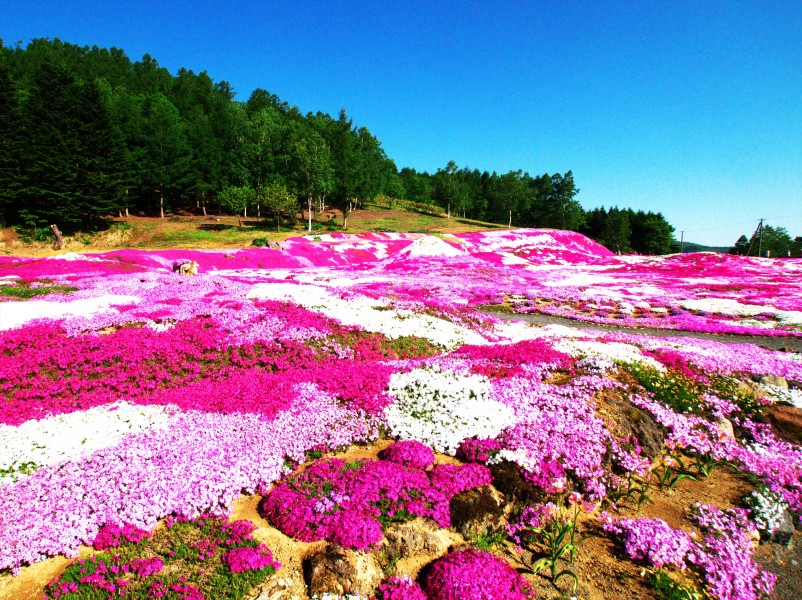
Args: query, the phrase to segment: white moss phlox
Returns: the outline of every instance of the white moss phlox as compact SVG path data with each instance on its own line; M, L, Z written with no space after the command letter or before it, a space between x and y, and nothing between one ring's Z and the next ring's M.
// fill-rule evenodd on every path
M421 368L409 372L392 375L388 392L397 400L385 410L388 424L393 435L406 440L416 440L426 444L438 451L453 454L462 442L469 437L488 438L496 437L502 430L515 422L513 411L508 407L490 398L490 382L486 377L475 375L461 375L432 368Z

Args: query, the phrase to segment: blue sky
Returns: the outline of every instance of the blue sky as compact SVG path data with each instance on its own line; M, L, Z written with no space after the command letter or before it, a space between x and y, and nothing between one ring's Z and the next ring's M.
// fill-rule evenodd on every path
M741 233L751 234L762 216L769 225L785 227L792 236L802 235L802 1L490 2L341 2L167 1L14 0L1 2L0 35L6 46L44 36L82 45L119 46L135 61L147 52L173 73L182 66L230 82L243 102L259 86L302 109L336 114L343 105L357 124L369 127L398 165L432 172L454 159L459 166L501 172L520 168L533 174L573 171L583 207L616 206L662 212L687 241L730 246Z

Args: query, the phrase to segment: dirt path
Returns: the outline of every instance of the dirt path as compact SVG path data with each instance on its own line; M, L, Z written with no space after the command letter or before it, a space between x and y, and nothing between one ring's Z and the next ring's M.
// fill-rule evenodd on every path
M557 316L533 314L521 314L483 310L486 313L507 321L522 321L539 325L562 325L568 327L593 331L611 332L654 337L687 337L710 340L730 344L754 344L770 350L779 350L797 352L802 352L802 338L787 336L758 336L727 334L714 334L699 332L652 328L638 328L592 323Z

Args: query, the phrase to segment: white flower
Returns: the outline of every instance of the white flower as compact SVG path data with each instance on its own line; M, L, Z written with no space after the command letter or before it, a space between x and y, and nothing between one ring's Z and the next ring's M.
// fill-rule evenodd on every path
M505 428L515 423L512 409L490 398L490 382L485 377L476 375L460 375L431 368L423 368L409 372L392 375L388 391L397 400L384 411L392 434L402 439L421 441L438 451L453 454L461 443L469 437L490 438L495 437Z

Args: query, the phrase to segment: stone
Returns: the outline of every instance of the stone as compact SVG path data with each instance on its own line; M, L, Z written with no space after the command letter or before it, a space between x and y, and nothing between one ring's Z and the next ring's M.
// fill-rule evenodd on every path
M648 412L635 406L622 394L614 390L605 390L598 397L598 413L608 424L608 428L618 439L624 440L634 435L641 447L642 455L649 458L653 464L662 457L666 431Z
M802 409L786 403L780 402L770 406L766 414L766 418L773 427L774 433L780 438L790 443L802 444Z
M795 530L794 519L793 515L786 509L783 513L781 521L777 527L769 534L763 534L763 541L767 541L788 547L790 547L792 538Z
M788 383L786 379L782 377L776 376L763 376L759 382L764 386L772 386L781 388L788 389Z
M343 595L348 594L358 594L369 598L383 579L383 573L376 552L368 554L330 544L303 560L304 577L308 587L310 596L319 595L326 593Z
M488 466L493 477L493 486L510 500L514 500L528 504L544 502L548 501L548 494L543 490L534 486L525 479L521 473L518 465L509 461L503 461Z
M452 498L450 506L450 514L453 527L464 537L474 536L486 534L490 531L500 529L505 523L504 499L500 493L490 486L486 485L457 494Z
M384 538L381 544L381 551L385 561L394 562L400 559L423 556L434 557L441 556L447 552L450 540L440 534L439 529L433 524L421 518L403 523L392 524L386 528Z
M734 430L732 422L728 419L722 417L716 422L716 426L719 432L723 435L732 439L735 439Z
M302 583L290 578L274 576L263 583L258 594L254 600L297 600L295 599L306 597L306 591Z
M267 248L275 250L282 250L282 247L277 241L270 239L267 242Z

